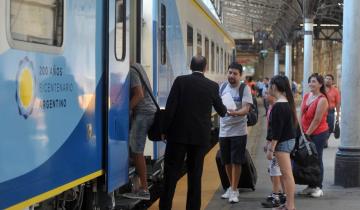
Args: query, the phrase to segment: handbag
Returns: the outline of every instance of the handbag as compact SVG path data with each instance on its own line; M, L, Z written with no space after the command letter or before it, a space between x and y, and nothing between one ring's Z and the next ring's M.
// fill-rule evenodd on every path
M296 164L298 163L293 162L293 176L296 184L301 185L317 185L321 180L321 173L320 166L317 164L305 165L307 166Z
M291 154L292 162L292 167L294 179L296 184L304 185L315 184L319 183L321 179L321 174L320 163L318 157L318 155L315 144L312 142L308 141L302 130L301 126L300 128L301 132L301 136L297 140L294 149Z
M340 138L340 128L339 121L336 121L334 129L334 136L336 139Z
M144 79L139 71L135 66L131 66L131 68L135 70L138 74L141 81L146 90L149 94L152 100L156 107L157 111L156 111L154 116L154 120L148 132L148 136L149 140L154 141L162 141L161 136L164 132L163 129L163 124L165 116L165 111L164 109L160 109L160 107L157 102L152 92L146 83Z
M306 165L318 160L318 155L315 144L312 142L308 141L303 133L302 134L296 142L294 149L291 153L291 158L292 156L293 161L301 165Z

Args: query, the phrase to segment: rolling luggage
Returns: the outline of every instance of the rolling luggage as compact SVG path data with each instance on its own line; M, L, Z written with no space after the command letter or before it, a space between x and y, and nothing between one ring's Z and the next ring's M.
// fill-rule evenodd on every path
M249 152L246 149L245 154L246 163L242 165L242 170L239 183L237 188L249 188L253 190L254 192L257 179L257 172ZM221 162L220 150L219 149L216 155L216 162L221 182L222 186L225 191L230 185L226 174L225 167Z

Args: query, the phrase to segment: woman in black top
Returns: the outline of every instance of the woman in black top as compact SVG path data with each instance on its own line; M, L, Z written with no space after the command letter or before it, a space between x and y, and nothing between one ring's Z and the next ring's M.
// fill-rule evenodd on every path
M294 195L295 189L295 184L292 172L291 160L290 159L290 154L295 145L295 129L297 122L295 104L288 78L284 76L277 75L271 79L269 90L269 93L276 98L276 102L273 107L270 116L269 123L272 133L272 138L271 145L267 152L267 159L272 160L274 153L279 163L282 176L281 178L284 184L285 189L284 189L287 196L286 206L276 208L284 210L288 209L291 210L295 209Z

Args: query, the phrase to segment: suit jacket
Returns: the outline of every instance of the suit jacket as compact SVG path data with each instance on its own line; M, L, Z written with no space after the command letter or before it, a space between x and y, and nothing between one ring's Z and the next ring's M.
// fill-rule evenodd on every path
M197 145L207 145L210 143L211 133L211 121L212 107L214 107L217 113L222 117L226 114L227 110L223 104L220 96L219 95L219 88L218 84L208 79L202 74L198 72L195 72L189 75L181 76L176 78L172 87L167 101L165 115L165 128L167 140L172 142Z

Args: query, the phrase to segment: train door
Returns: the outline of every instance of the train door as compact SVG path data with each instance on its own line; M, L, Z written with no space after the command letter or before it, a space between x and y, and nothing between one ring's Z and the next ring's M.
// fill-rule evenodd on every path
M157 7L158 8L157 13L157 53L153 53L156 55L158 69L157 80L157 94L159 103L161 107L165 107L167 98L174 78L173 72L171 68L170 61L168 54L167 47L168 35L167 31L168 21L168 4L175 4L164 0L159 0ZM157 159L165 154L165 144L162 142L154 143L154 159Z
M105 68L107 77L106 82L108 97L104 97L107 102L107 107L103 107L107 112L106 128L108 132L106 157L107 156L105 168L107 173L106 179L108 192L112 192L112 191L128 182L128 148L129 114L129 41L129 6L130 0L107 0L107 13L106 31L107 43L105 44L108 48L106 51L105 62L106 66Z

